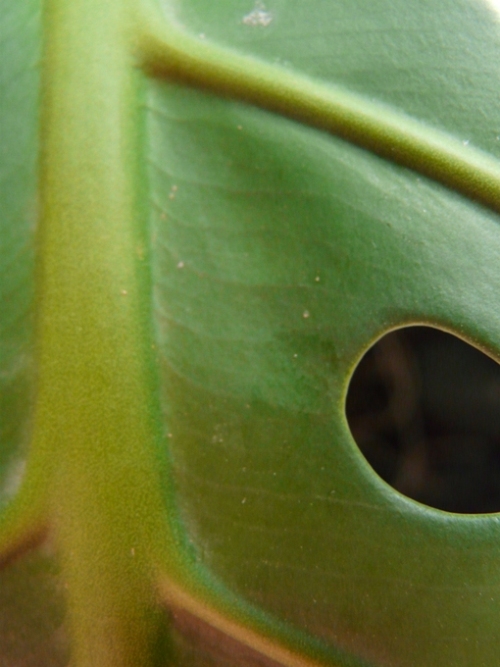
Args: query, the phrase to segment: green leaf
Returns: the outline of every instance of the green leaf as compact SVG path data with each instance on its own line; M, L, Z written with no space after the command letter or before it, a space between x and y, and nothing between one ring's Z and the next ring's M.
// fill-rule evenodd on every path
M496 549L496 517L472 520L422 508L396 494L377 479L356 450L343 416L346 385L357 356L387 329L414 321L433 323L490 342L479 323L495 321L493 258L499 252L494 216L436 186L337 141L271 117L192 94L168 89L156 92L151 134L154 138L153 197L160 207L154 221L158 339L163 361L164 404L170 431L177 487L189 530L208 566L246 598L293 624L359 653L360 643L371 659L380 644L403 664L418 665L470 662L470 633L450 645L440 639L458 632L458 627L477 628L476 638L494 655L494 600L484 601L493 574L483 569ZM171 155L169 175L158 169L159 155ZM484 309L490 293L492 299L486 321ZM458 220L463 227L460 237L455 233ZM452 551L449 561L438 555Z
M39 21L37 2L14 2L5 0L1 5L2 19L0 30L0 121L2 144L0 155L0 301L1 305L0 338L0 504L16 489L28 440L32 390L32 345L34 272L34 230L36 222L37 100L38 91Z
M137 0L133 10L119 0L47 0L44 10L40 143L35 142L37 77L34 68L0 116L11 149L2 153L0 175L17 179L15 188L5 186L0 267L2 383L1 454L5 461L29 439L28 471L21 490L4 512L0 532L0 558L7 558L48 530L65 590L71 658L74 667L179 664L205 665L268 660L287 665L496 666L498 652L498 515L462 516L428 508L398 494L375 475L354 443L345 419L345 395L354 366L368 347L388 330L420 322L452 332L499 360L500 356L499 271L500 152L498 12L493 2L304 2L285 0L253 5L240 0L186 0L160 9ZM40 232L36 246L36 389L30 385L32 326L33 250L9 270L10 244L32 249L32 215L25 213L33 199L36 155L39 161ZM32 5L1 0L26 31ZM13 69L33 63L35 38L25 37L26 53L12 55ZM16 121L22 133L6 132Z

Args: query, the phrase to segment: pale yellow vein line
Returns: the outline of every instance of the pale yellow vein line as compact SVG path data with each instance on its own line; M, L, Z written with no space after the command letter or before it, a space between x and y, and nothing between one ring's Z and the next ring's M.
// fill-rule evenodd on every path
M303 654L298 653L276 640L268 637L252 628L248 624L244 624L219 611L214 607L202 601L198 595L193 595L180 586L167 578L163 578L159 585L161 598L170 608L182 610L244 645L256 651L262 655L286 667L324 667L324 662ZM331 666L335 667L334 663L329 662Z

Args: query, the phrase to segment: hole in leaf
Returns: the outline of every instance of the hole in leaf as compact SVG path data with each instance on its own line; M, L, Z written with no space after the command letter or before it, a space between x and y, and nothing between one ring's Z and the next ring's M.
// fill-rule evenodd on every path
M350 382L346 405L346 415L353 437L373 469L391 486L407 496L431 507L458 513L487 513L500 511L500 366L481 352L450 334L429 327L417 326L391 332L378 341L362 358Z

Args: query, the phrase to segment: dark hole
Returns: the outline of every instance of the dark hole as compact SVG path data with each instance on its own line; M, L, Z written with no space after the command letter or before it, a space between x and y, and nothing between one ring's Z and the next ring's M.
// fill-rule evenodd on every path
M386 335L367 352L357 367L350 384L346 404L346 414L353 437L371 466L386 482L405 495L429 506L457 513L484 513L500 511L500 366L481 352L453 336L436 329L419 326L399 330Z

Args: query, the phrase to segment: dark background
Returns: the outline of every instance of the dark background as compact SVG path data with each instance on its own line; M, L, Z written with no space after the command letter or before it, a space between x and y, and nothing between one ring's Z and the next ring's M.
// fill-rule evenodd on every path
M363 453L377 473L396 489L410 497L433 507L459 513L500 512L500 366L479 351L453 336L436 329L418 326L399 330L387 335L371 348L359 364L351 381L346 408L347 417L354 437Z

